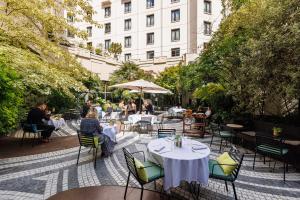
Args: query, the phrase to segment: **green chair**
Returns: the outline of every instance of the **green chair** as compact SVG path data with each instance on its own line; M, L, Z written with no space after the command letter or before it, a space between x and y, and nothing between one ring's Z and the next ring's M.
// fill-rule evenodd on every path
M237 178L241 167L244 156L244 154L240 154L238 150L233 146L232 146L229 152L230 157L237 163L234 165L224 164L220 164L215 160L210 159L209 162L209 177L211 178L225 181L226 190L228 193L228 187L227 182L231 182L232 184L233 189L235 198L237 200L237 196L234 182ZM220 165L235 166L235 169L228 175L226 175Z
M28 136L30 136L30 134L33 134L32 147L33 147L36 142L36 138L37 139L41 138L41 134L42 130L38 130L36 124L33 124L22 122L21 125L23 132L23 134L22 139L20 144L22 147L23 143L26 133L28 133Z
M224 140L225 140L227 145L227 141L230 141L232 144L232 140L234 136L235 135L231 132L226 130L221 130L221 128L218 124L214 123L210 123L210 125L209 125L211 130L212 136L210 144L211 147L214 137L217 136L215 137L220 137L221 139L220 145L219 152L221 152L222 146L223 139Z
M168 137L175 136L176 132L176 129L158 129L158 138L163 138Z
M127 166L129 171L127 181L124 197L126 200L126 196L130 177L131 173L141 186L141 191L140 200L142 200L143 197L144 185L153 182L156 190L156 186L155 181L160 178L164 177L164 172L163 168L156 164L149 161L145 161L145 156L143 151L141 151L130 153L127 149L123 148L123 150ZM132 155L137 153L142 153L143 155L143 162L140 161Z
M94 163L94 167L96 167L96 160L98 149L101 147L100 144L99 138L94 136L90 136L83 134L78 130L77 129L77 133L79 141L79 146L80 144L78 155L77 162L77 166L78 164L82 146L91 148L92 150L93 148Z
M256 139L256 145L254 158L253 165L253 171L255 167L255 163L257 152L265 157L266 156L277 159L283 161L283 179L285 182L285 174L287 170L288 166L287 161L287 155L289 151L285 144L283 143L281 138L275 138L263 136L258 136L257 134ZM265 163L265 159L264 160Z

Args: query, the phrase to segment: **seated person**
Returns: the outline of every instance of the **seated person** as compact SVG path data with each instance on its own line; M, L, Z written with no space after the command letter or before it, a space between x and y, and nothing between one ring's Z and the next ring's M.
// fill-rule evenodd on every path
M45 111L47 106L45 103L37 103L36 107L32 108L29 112L27 118L27 123L30 124L36 124L38 130L42 130L41 134L44 142L49 140L50 137L55 128L53 125L49 125L43 122L43 120L49 120L49 115L47 116Z
M92 104L91 100L88 100L83 106L82 108L81 115L82 118L85 118L90 108L91 108Z
M116 142L111 141L110 138L102 133L102 128L101 128L99 120L97 118L97 114L95 109L90 109L85 118L81 120L80 129L81 133L87 135L97 137L100 141L102 152L103 153L105 157L109 156L112 154L115 143Z
M208 107L205 113L205 117L208 118L211 116L212 112L210 108L211 107Z

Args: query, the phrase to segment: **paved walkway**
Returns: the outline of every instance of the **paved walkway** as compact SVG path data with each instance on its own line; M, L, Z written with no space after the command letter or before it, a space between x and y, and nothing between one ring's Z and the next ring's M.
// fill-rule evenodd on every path
M152 138L149 136L140 136L136 133L130 132L123 135L119 134L117 139L118 143L115 149L113 156L104 159L102 158L97 160L97 168L94 169L92 161L92 154L88 154L88 149L84 149L80 159L79 166L76 166L78 147L69 148L57 151L27 156L0 159L0 199L45 199L59 192L74 188L90 186L111 185L125 185L128 172L122 151L122 147L126 147L131 151L144 150L146 153L146 145ZM252 170L253 154L246 154L244 161L238 180L236 182L237 192L239 199L280 199L284 200L289 199L299 199L300 195L300 173L296 173L290 166L286 179L286 183L283 183L282 164L278 163L275 172L270 172L269 164L263 164L262 160L258 160L255 171ZM233 199L233 191L229 185L229 193L226 192L224 182L220 182L215 180L210 180L208 186L201 189L200 193L201 199ZM180 187L172 190L178 197L186 199L191 199L190 193L185 190L185 183ZM218 141L216 140L212 147L211 159L218 155ZM70 122L73 126L68 126L66 131L64 128L61 132L75 132L76 122ZM170 123L166 127L175 127L180 131L180 123ZM210 143L210 135L205 138L197 140L206 143ZM129 184L134 187L137 186L137 182L132 179ZM153 185L148 185L147 189L153 189Z

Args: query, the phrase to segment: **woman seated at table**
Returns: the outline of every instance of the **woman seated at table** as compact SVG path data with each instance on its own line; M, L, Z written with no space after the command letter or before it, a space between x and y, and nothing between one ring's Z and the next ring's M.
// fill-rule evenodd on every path
M102 153L105 157L109 156L113 153L113 149L115 144L115 142L111 141L110 138L102 133L102 128L98 119L97 118L97 113L95 109L93 108L91 108L85 118L81 120L80 129L81 133L87 135L91 136L98 137L99 143L103 145L101 145Z

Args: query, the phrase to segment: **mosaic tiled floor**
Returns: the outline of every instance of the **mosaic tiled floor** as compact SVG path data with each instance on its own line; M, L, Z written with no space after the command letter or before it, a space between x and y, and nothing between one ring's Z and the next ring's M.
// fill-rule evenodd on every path
M0 199L45 199L59 192L74 188L98 185L125 185L128 172L122 151L122 147L126 147L131 151L144 150L146 153L146 145L152 138L149 136L140 136L136 133L130 132L126 132L124 136L121 134L118 135L118 143L112 156L108 158L98 158L97 163L97 168L94 169L92 161L92 153L88 154L88 149L84 149L80 159L80 164L76 166L78 147L58 151L35 155L2 159L0 161ZM240 174L236 182L237 194L239 199L280 199L284 200L289 199L300 199L300 173L296 173L294 169L290 167L285 183L283 182L282 165L278 162L274 172L270 170L268 163L263 164L262 159L257 162L255 171L252 170L253 154L246 154ZM233 199L233 191L229 185L229 193L226 192L224 182L214 180L210 180L208 186L201 188L200 193L200 199ZM68 125L60 130L60 136L71 134L75 134L75 128L79 125L75 122L68 122ZM184 199L192 199L191 193L180 188L172 190L176 197ZM211 158L218 156L218 139L212 146ZM177 123L168 123L166 128L174 127L180 131L180 125ZM210 143L210 135L205 138L197 140L206 143ZM137 188L137 182L131 178L130 185ZM147 189L153 189L153 185L148 185Z

